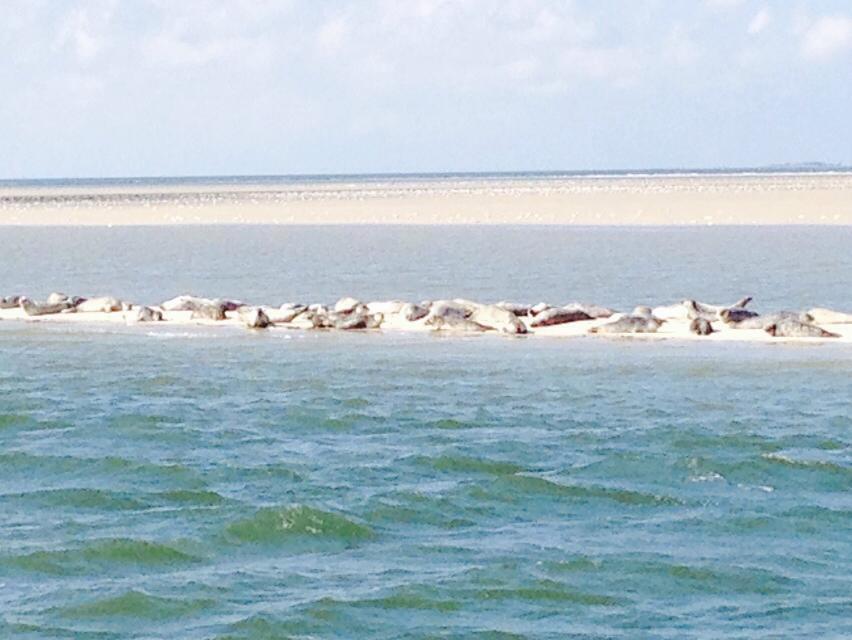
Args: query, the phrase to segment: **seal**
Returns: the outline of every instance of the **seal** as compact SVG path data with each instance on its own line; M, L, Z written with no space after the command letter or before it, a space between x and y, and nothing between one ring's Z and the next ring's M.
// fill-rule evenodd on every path
M765 330L768 334L774 337L791 337L800 338L804 337L825 338L836 338L840 337L838 334L827 331L816 325L802 322L788 318L774 323L766 327Z
M642 333L655 333L663 323L664 321L649 315L626 315L606 323L590 328L589 332L595 334L619 334Z
M807 313L816 324L841 324L852 323L852 313L842 312L825 308L818 308L811 308Z
M208 304L203 304L196 306L196 308L192 310L191 319L196 320L210 320L219 321L226 320L225 305L220 303L212 303Z
M243 307L239 309L239 314L240 320L244 323L247 328L254 329L265 329L273 324L267 314L259 307Z
M741 307L733 307L720 310L717 317L727 324L738 323L751 318L758 318L759 314Z
M615 310L595 304L591 304L576 302L572 302L562 306L563 309L575 311L580 311L586 314L593 319L598 319L607 318L613 316L616 312Z
M406 303L399 312L406 321L413 322L419 320L427 316L429 313L431 305L421 305L413 303Z
M525 317L530 315L530 306L522 304L514 303L507 301L501 301L496 303L496 306L508 311L519 317Z
M354 311L358 307L362 305L360 301L352 297L343 297L336 302L332 310L337 313L348 313Z
M690 323L689 330L696 335L704 336L711 335L714 331L711 322L704 318L695 318Z
M162 311L146 306L131 305L129 309L125 311L124 316L125 322L128 324L133 324L141 322L156 322L164 320Z
M456 315L447 315L445 316L434 316L427 318L425 322L435 331L440 332L479 333L487 330L485 327L464 317Z
M24 296L19 299L19 305L28 316L37 316L57 314L67 310L73 308L71 302L67 301L55 303L37 303Z
M582 310L554 307L541 312L534 316L530 324L532 328L557 325L567 323L593 319L591 315Z
M21 296L10 296L8 297L0 297L0 309L10 309L19 307L20 305Z
M481 305L469 316L469 320L486 328L498 331L509 335L526 334L527 330L526 325L512 312L496 305Z
M85 313L92 312L102 312L109 313L122 310L122 302L116 298L110 297L96 297L98 298L85 299L74 306L76 311Z
M813 323L813 317L807 313L782 311L777 313L747 317L737 321L724 321L733 329L740 329L763 330L773 324L789 320L802 323L809 324ZM722 312L724 316L731 317L727 310Z

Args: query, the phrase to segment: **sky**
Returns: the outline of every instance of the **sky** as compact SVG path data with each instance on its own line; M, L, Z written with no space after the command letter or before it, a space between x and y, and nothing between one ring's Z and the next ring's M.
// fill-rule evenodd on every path
M0 179L64 177L553 170L743 167L812 161L852 164L852 0L136 0L1 0L0 5Z

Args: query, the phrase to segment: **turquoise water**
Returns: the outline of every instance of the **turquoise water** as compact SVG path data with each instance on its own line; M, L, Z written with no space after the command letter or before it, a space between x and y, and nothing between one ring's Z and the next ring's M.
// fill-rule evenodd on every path
M724 344L399 335L287 332L251 333L236 329L43 326L0 321L0 637L21 638L757 638L850 637L852 630L852 350L846 345ZM715 299L751 292L768 307L849 301L850 257L837 248L850 238L848 229L795 237L778 230L761 230L788 243L786 255L732 229L693 237L625 231L538 232L470 229L424 236L390 229L349 234L350 244L332 252L344 229L262 232L222 228L188 241L183 231L107 236L112 230L70 232L15 230L0 235L0 282L9 289L118 292L155 300L188 289L204 295L301 297L314 282L317 300L347 293L425 297L473 278L464 294L474 297L578 298L625 306L653 293L662 303L686 288ZM724 252L732 271L710 278L696 239ZM364 257L395 233L397 244L377 258ZM84 244L92 237L111 237L113 251ZM609 265L596 270L590 256L608 250ZM679 269L658 258L661 250L682 257ZM541 270L519 259L536 249ZM517 248L501 261L486 250ZM833 277L826 278L819 261L833 261ZM75 258L65 274L55 256ZM427 248L446 262L420 260Z

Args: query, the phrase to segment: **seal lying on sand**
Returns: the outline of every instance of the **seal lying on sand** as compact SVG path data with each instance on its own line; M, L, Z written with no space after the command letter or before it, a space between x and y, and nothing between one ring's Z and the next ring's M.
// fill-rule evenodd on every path
M225 311L234 311L245 305L244 303L232 300L212 299L203 298L189 295L181 295L166 301L159 305L164 311L195 311L201 307L212 306L219 306Z
M723 321L729 326L734 329L751 329L764 330L769 326L778 322L789 320L808 324L813 322L813 318L808 313L796 312L788 312L784 311L771 314L750 316L736 320L737 314L724 310L721 314Z
M704 318L695 318L690 323L689 329L691 333L702 336L711 335L714 331L714 330L710 321Z
M663 320L689 320L701 317L711 321L718 319L719 315L722 310L738 309L744 309L751 301L752 297L745 297L730 305L718 305L699 302L693 299L686 299L674 304L655 307L652 311L654 316Z
M11 296L9 297L0 297L0 309L10 309L19 307L20 305L21 296Z
M528 332L525 324L513 313L496 305L481 305L475 309L467 319L486 328L495 330L509 335L524 334Z
M108 313L122 310L122 302L116 298L110 297L96 297L98 298L85 299L73 306L77 312L104 312Z
M158 322L163 320L163 313L159 310L146 306L142 306L132 305L124 314L124 319L127 324L133 324L141 322Z
M825 330L813 324L805 323L790 318L781 320L766 327L765 330L768 334L774 337L791 337L800 338L804 337L827 338L836 338L840 337L839 335Z
M455 315L449 315L445 316L434 316L427 318L425 322L435 331L444 332L459 332L478 333L485 332L487 328L466 318Z
M202 304L197 306L192 310L191 319L196 320L209 320L220 321L226 319L226 309L224 304L218 303L212 303L208 304Z
M239 309L239 316L241 321L245 324L247 328L254 329L264 329L270 326L272 323L266 313L259 307L243 307Z
M538 313L532 320L530 324L531 327L542 327L593 319L591 315L582 310L565 308L554 307Z
M573 302L563 305L563 309L574 311L579 311L585 313L593 319L607 318L613 316L616 312L615 310L595 304L591 304L576 302Z
M431 305L421 305L413 303L406 303L399 312L402 317L411 322L419 320L427 316L429 313Z
M616 319L589 329L589 332L595 334L619 334L642 333L655 333L663 323L664 321L649 315L639 315L635 314L622 316Z
M847 313L824 308L812 308L807 313L816 324L837 324L852 323L852 313Z
M72 308L72 303L69 301L54 303L37 303L24 296L19 299L19 305L28 316L36 316L57 314Z

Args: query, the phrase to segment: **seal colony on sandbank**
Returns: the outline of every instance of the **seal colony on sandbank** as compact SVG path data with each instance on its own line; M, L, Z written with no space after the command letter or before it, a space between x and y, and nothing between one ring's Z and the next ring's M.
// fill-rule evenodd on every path
M709 304L690 299L666 306L639 306L627 313L592 304L573 302L559 306L543 302L531 305L504 301L491 304L457 298L413 303L399 300L364 302L352 297L341 298L334 305L286 303L279 306L253 305L234 300L183 295L149 306L126 302L110 296L86 297L52 293L43 303L24 296L0 297L0 319L51 322L117 322L129 324L184 324L242 326L252 329L278 328L307 330L360 331L378 330L421 331L462 335L492 333L515 336L533 334L562 337L592 335L674 338L753 340L801 339L852 342L852 313L816 307L806 311L784 311L762 314L748 308L753 298L747 297L728 305Z

